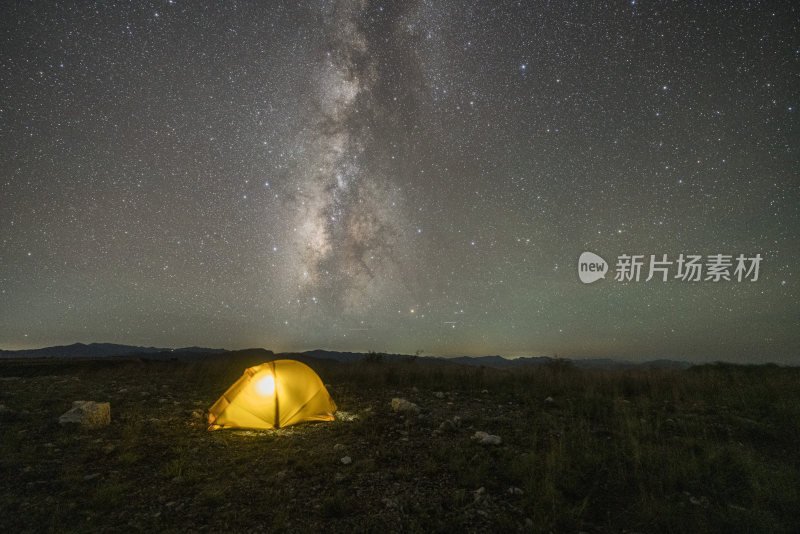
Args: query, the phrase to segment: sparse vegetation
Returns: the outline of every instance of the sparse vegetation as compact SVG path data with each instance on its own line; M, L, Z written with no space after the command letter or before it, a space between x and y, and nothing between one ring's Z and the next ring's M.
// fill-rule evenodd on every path
M684 370L580 370L561 363L512 372L417 360L414 365L382 359L379 365L312 362L342 411L357 417L272 431L208 431L201 415L252 361L245 352L237 358L199 363L128 361L0 361L0 470L0 503L9 532L137 530L166 531L531 532L793 532L800 521L800 369L771 366L706 365ZM55 419L79 398L111 402L112 425L93 431L59 427ZM400 395L421 407L420 418L392 413L389 401ZM500 446L482 446L469 439L479 429L503 437ZM352 457L352 465L341 464L344 455Z
M362 361L363 364L368 365L380 364L384 361L384 354L373 351L369 351L364 357Z

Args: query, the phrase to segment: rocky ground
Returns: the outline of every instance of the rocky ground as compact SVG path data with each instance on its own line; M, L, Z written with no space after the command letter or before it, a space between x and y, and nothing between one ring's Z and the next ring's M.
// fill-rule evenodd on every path
M335 422L301 425L276 431L206 430L206 410L251 362L201 363L129 361L99 362L0 362L0 467L0 502L7 528L14 532L99 532L111 530L181 532L601 532L792 531L800 521L798 494L800 463L796 446L800 424L800 395L796 370L762 370L763 388L779 392L755 406L736 405L760 394L740 371L711 370L709 377L682 371L601 375L567 369L540 369L525 377L478 369L415 368L410 364L359 366L319 364L317 369L340 408ZM77 399L111 403L111 424L95 429L59 424L58 419ZM736 395L714 391L726 383Z

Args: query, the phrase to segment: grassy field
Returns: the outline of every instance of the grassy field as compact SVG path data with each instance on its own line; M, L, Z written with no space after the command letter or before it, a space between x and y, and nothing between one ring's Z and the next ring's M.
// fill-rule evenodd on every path
M312 363L341 410L336 422L301 425L276 431L206 431L206 410L247 366L263 362L264 355L246 351L223 360L198 363L131 361L0 361L0 507L7 532L564 532L799 532L800 514L800 368L713 365L681 370L582 371L560 363L522 371L507 372L418 361L362 364ZM56 420L76 399L111 402L112 425L95 431L61 427ZM391 398L402 396L422 408L419 416L402 417L391 410ZM480 445L471 438L479 430L502 437L501 445Z

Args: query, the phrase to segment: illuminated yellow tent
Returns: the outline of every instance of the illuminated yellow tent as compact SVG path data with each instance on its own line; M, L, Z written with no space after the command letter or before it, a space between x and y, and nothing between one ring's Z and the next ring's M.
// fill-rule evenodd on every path
M333 421L337 407L317 374L305 364L292 360L277 360L246 369L243 375L209 409L209 431L221 428L246 428L269 429L284 427L306 421Z

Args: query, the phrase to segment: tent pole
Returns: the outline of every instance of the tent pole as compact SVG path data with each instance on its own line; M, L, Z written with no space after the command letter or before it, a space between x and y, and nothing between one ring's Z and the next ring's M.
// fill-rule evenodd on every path
M270 361L270 367L272 372L275 391L275 414L274 418L275 422L275 428L280 429L279 410L278 385L275 363Z

